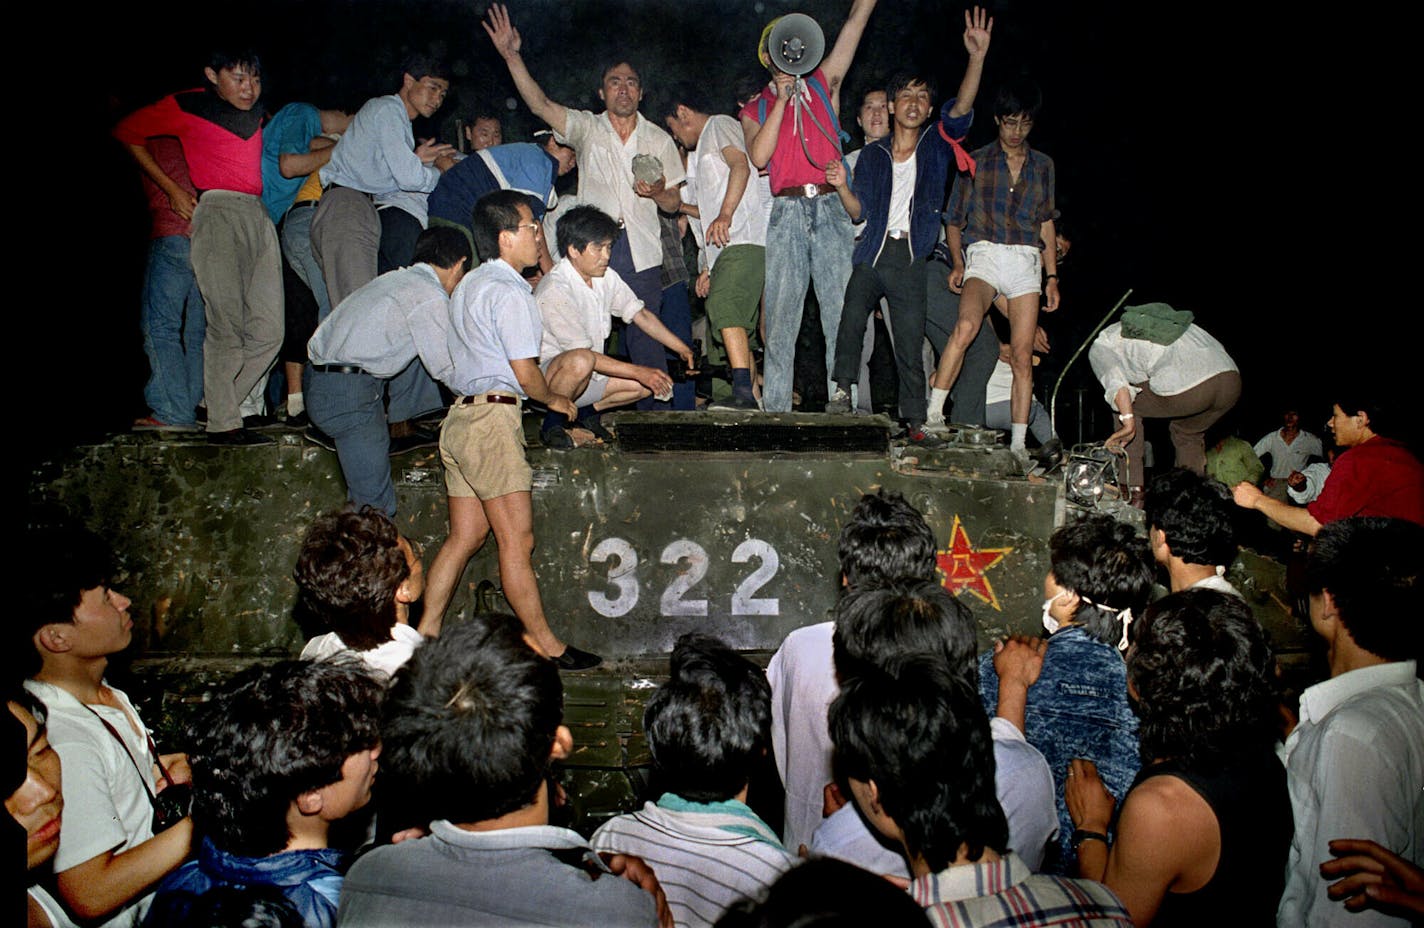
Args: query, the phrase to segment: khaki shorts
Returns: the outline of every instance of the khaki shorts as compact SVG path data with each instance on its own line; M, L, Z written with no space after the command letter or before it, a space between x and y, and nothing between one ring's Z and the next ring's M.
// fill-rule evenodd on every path
M1035 245L1011 245L987 242L977 242L967 247L965 280L977 278L987 283L1009 300L1041 291L1041 250Z
M469 404L455 403L450 409L441 429L440 452L445 469L447 493L450 497L475 497L485 500L532 489L532 471L526 456L520 405L489 403L481 399Z

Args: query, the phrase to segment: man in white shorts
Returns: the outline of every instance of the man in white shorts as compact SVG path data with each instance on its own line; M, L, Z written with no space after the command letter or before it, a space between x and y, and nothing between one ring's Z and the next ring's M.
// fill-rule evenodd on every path
M972 171L957 176L947 211L946 226L948 248L953 264L949 286L962 294L958 320L931 381L930 424L942 413L944 401L958 376L965 353L979 332L984 317L997 292L1007 299L1011 330L1009 362L1014 374L1011 396L1011 449L1026 459L1025 438L1032 399L1032 349L1040 302L1041 273L1047 273L1045 312L1053 312L1059 305L1056 244L1054 165L1052 159L1032 149L1025 143L1040 104L1039 90L1031 84L1000 87L994 106L998 140L972 153Z
M620 360L602 353L615 316L680 356L690 371L696 367L691 349L651 312L609 264L612 245L619 233L618 222L594 206L577 206L559 218L555 231L561 258L534 291L543 323L539 363L553 393L575 398L577 417L571 424L562 413L551 410L541 427L541 440L548 448L569 449L576 443L568 428L581 428L606 441L613 437L599 422L601 412L653 395L663 400L671 396L672 382L666 371Z

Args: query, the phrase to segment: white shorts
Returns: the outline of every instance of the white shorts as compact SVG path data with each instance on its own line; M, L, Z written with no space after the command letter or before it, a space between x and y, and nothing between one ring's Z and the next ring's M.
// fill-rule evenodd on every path
M602 399L606 391L609 379L607 375L595 371L591 373L589 382L582 394L574 399L574 405L579 406L591 405ZM553 357L540 364L541 371L547 377L548 368L552 362Z
M977 242L967 246L965 280L976 278L984 281L1009 300L1029 294L1041 292L1041 253L1038 247L1030 245L1010 245L987 242Z

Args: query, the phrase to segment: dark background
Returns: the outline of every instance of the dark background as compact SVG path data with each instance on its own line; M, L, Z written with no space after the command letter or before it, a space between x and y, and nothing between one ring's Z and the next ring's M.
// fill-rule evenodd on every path
M1379 123L1350 119L1342 85L1355 74L1352 56L1384 55L1384 40L1345 21L1194 3L1088 3L997 0L992 44L969 148L992 140L992 90L1001 80L1026 72L1044 88L1045 105L1030 141L1057 161L1058 201L1075 248L1062 273L1063 309L1044 320L1056 349L1038 375L1039 393L1127 287L1133 302L1164 301L1188 310L1225 344L1242 369L1246 389L1237 413L1239 431L1252 442L1276 422L1282 402L1299 406L1305 427L1322 434L1334 383L1369 376L1404 403L1418 380L1408 361L1421 329L1408 298L1410 262L1352 253L1377 228L1348 217L1377 170L1382 190L1418 202L1410 184L1362 158L1349 134ZM536 127L478 22L486 6L433 0L263 0L195 6L164 1L135 8L119 3L79 17L73 28L79 68L29 67L25 99L44 99L64 112L62 171L41 185L44 217L59 221L52 241L87 243L81 259L64 249L50 277L66 297L34 301L25 312L33 345L61 345L62 368L45 388L59 415L39 417L39 450L121 429L140 414L146 369L138 327L139 292L147 240L137 169L107 131L124 112L174 90L200 85L207 52L214 44L249 44L264 58L264 101L270 112L293 100L350 107L398 88L400 59L414 49L444 54L454 65L453 93L435 119L416 123L416 134L456 141L456 122L481 104L504 111L505 141L520 140ZM553 100L594 109L602 62L626 54L643 70L646 115L655 118L658 85L677 79L705 80L729 109L736 77L756 70L755 40L770 17L798 9L816 17L833 43L848 9L848 0L809 0L797 4L694 0L677 4L615 0L523 0L510 9L532 71ZM852 134L860 93L908 62L934 76L942 95L953 92L963 71L963 5L884 0L873 14L842 97L843 121ZM1087 411L1083 438L1105 438L1108 412L1083 357L1071 370L1060 401L1059 427L1069 441L1078 439L1078 387Z

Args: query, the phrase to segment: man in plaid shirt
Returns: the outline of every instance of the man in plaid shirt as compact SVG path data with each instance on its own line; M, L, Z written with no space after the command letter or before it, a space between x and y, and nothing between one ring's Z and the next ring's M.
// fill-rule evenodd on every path
M944 401L958 376L966 350L970 347L996 294L1006 297L1011 328L1010 361L1014 376L1011 397L1011 449L1026 459L1025 440L1032 399L1032 350L1040 303L1040 276L1047 271L1045 312L1053 312L1059 305L1056 244L1054 163L1051 158L1030 148L1026 141L1042 99L1037 87L1029 82L1000 87L994 105L997 140L971 154L975 167L957 177L946 214L947 245L953 265L949 286L962 294L958 320L931 381L930 424L941 418Z

